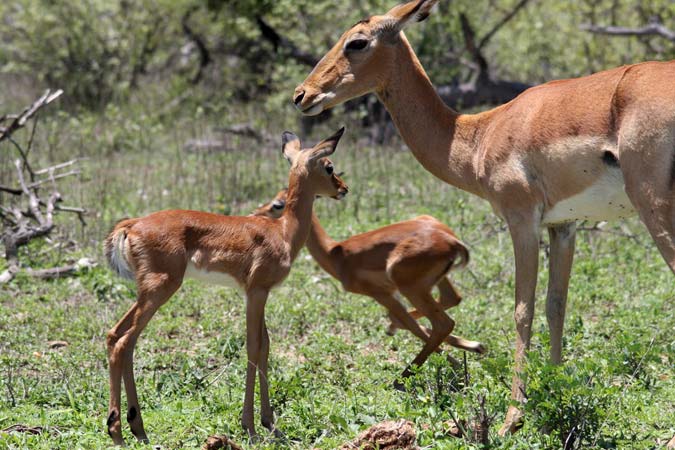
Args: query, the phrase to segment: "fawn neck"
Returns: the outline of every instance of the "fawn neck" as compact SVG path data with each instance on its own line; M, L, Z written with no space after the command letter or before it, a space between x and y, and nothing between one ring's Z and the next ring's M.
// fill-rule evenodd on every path
M447 107L439 96L405 36L401 33L401 43L396 46L396 58L391 75L375 93L391 115L401 135L417 160L429 171L437 177L459 188L481 196L481 189L478 183L474 160L486 120L491 116L490 112L474 115L462 115Z
M330 238L321 225L315 214L312 214L311 227L306 244L307 248L314 259L318 263L321 268L335 278L338 278L336 268L335 260L336 256L331 254L332 249L336 246L336 242Z
M305 245L311 226L313 204L315 197L315 192L302 177L306 177L306 174L300 175L293 173L290 178L285 210L282 215L283 225L284 240L290 244L290 252L291 260L294 260L301 249Z

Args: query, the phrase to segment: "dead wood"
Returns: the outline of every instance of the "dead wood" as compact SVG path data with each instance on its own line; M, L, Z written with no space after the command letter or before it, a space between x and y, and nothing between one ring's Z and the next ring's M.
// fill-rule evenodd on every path
M67 169L76 164L77 159L58 164L39 170L33 170L28 160L29 151L33 141L33 134L31 134L28 148L24 149L11 135L24 127L28 120L36 116L40 109L51 103L63 94L61 90L54 91L47 90L41 97L17 116L4 116L3 121L12 120L8 126L0 130L0 142L5 139L9 140L22 157L15 161L17 187L0 186L0 191L12 195L11 201L0 204L0 222L2 226L1 238L4 245L8 267L0 276L0 284L10 282L22 268L19 259L19 249L33 240L47 236L55 229L54 212L59 211L77 214L83 224L85 209L78 207L58 205L63 197L57 189L56 180L79 174L79 170L74 169L59 174L60 170ZM26 275L44 279L52 279L74 274L83 267L92 265L90 261L81 260L77 263L55 268L36 270L25 268ZM49 192L42 186L47 184L51 185ZM26 178L26 173L30 178L30 183Z

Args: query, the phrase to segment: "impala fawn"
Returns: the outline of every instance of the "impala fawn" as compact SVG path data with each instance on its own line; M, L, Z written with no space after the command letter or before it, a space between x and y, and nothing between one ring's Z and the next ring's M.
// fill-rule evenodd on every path
M144 217L125 220L117 223L105 242L106 256L111 266L120 276L136 280L137 300L121 320L109 331L107 339L110 375L110 395L108 431L115 444L124 445L121 429L121 381L123 377L128 402L127 419L134 435L141 441L148 441L144 429L133 374L133 353L138 337L157 310L172 297L187 277L214 283L232 285L244 292L246 297L246 348L248 361L244 404L241 421L252 440L256 435L253 414L253 407L256 371L259 375L262 425L280 435L274 427L267 382L269 338L265 322L264 310L269 291L285 279L296 256L305 243L311 226L312 208L315 197L321 195L340 199L348 193L348 187L334 172L333 165L326 157L333 153L345 128L310 149L301 150L299 138L287 131L283 136L283 155L291 162L287 207L278 220L265 217L233 217L195 211L173 210L157 212Z
M306 244L311 255L324 270L341 282L346 291L369 296L387 309L391 323L388 331L391 335L398 328L405 328L421 339L426 344L410 364L419 366L444 342L458 348L482 354L487 350L481 343L464 339L451 334L455 322L443 311L459 304L462 299L446 276L452 268L461 268L468 263L469 253L466 247L455 235L451 229L431 216L421 216L354 236L340 242L330 239L316 216L312 213L311 228ZM288 192L285 188L277 194L274 200L258 208L253 214L280 218L288 204ZM416 309L407 311L397 297L399 293L406 297ZM431 330L420 327L416 319L424 316L428 318L432 326ZM439 302L435 301L431 293L434 286L438 288L440 295ZM410 375L410 365L402 373L404 377ZM397 388L402 388L402 384L396 382Z

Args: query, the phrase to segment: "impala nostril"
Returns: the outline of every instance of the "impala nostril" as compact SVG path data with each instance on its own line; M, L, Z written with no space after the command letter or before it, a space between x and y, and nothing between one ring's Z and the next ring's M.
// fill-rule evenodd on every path
M294 102L297 106L298 105L301 103L304 97L305 93L306 92L302 91L295 97Z

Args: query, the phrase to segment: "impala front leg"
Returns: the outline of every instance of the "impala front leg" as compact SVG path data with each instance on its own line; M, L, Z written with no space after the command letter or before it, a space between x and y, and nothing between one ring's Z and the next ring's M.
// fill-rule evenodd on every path
M270 343L269 336L264 317L263 318L263 327L262 332L260 358L258 367L259 371L260 398L261 404L261 422L264 427L273 433L275 437L280 438L284 437L283 433L275 427L274 420L274 416L269 397L268 367L269 349Z
M551 361L555 364L560 364L562 360L562 340L569 281L572 267L575 244L576 222L549 228L550 244L549 278L546 307L546 314L550 332L551 347L550 351Z
M525 399L525 384L521 376L526 356L526 352L530 346L532 322L533 321L538 265L539 235L539 223L534 212L529 217L522 215L508 221L514 247L516 274L516 297L514 318L516 323L515 365L512 386L511 398L522 404ZM522 411L514 406L510 406L503 425L499 432L501 436L516 431L520 426L523 415Z
M247 432L252 441L256 439L256 434L254 422L254 398L256 375L258 368L262 346L262 342L264 322L264 310L269 290L257 288L248 291L246 295L247 299L246 310L246 334L247 362L245 394L244 403L241 421L243 427Z

